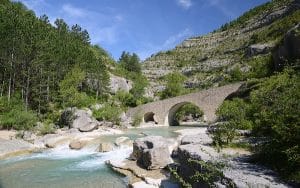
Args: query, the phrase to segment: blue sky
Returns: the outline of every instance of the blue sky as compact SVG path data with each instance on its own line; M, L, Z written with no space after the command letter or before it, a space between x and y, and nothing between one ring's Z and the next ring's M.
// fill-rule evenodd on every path
M107 50L117 60L123 51L136 52L142 60L159 51L171 49L188 37L201 35L212 31L227 22L237 17L247 10L268 1L266 0L18 0L25 4L28 8L34 10L37 16L46 14L52 23L58 18L63 18L69 25L78 24L89 32L93 44L98 44Z

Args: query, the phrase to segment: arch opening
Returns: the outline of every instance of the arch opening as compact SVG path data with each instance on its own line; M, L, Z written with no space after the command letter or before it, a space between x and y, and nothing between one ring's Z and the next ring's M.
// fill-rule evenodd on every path
M155 113L151 112L146 112L148 113L144 114L144 122L147 123L151 122L157 124L158 123L155 116Z
M192 103L188 102L181 102L171 107L166 118L167 122L169 126L189 125L201 125L205 122L204 119L204 114L202 110L196 105Z

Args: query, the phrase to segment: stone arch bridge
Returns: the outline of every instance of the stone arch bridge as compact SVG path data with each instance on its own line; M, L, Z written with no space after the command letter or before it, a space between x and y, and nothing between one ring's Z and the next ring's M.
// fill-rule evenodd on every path
M216 115L215 113L217 109L228 96L238 90L242 83L234 83L236 84L231 84L198 92L180 96L150 103L133 108L129 109L126 114L128 118L129 116L133 119L136 117L143 117L143 122L150 121L155 121L156 123L168 126L173 124L175 120L174 116L177 110L182 106L188 103L191 103L199 107L204 113L205 118L207 122L214 122L216 119Z

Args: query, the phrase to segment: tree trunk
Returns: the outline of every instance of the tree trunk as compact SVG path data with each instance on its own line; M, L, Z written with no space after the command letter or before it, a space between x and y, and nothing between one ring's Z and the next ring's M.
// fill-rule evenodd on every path
M10 101L11 95L11 86L12 78L12 74L13 68L12 70L13 64L13 59L14 55L12 52L11 56L10 69L10 73L8 74L10 74L9 78L8 87L8 101Z
M27 111L28 110L29 100L29 91L30 77L30 71L28 67L27 74L26 88L25 99L25 110Z

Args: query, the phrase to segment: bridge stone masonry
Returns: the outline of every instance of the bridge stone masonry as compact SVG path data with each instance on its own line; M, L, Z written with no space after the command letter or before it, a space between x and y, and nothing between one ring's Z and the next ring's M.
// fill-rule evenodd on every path
M229 95L237 91L242 84L243 83L234 83L236 84L231 84L215 88L212 88L207 90L203 90L198 92L180 96L150 103L133 108L129 109L126 114L126 115L132 119L136 117L143 118L143 122L152 121L156 122L158 124L167 126L170 125L174 125L175 119L175 114L178 109L182 106L189 103L193 104L199 107L204 113L205 120L210 123L216 121L216 110Z

